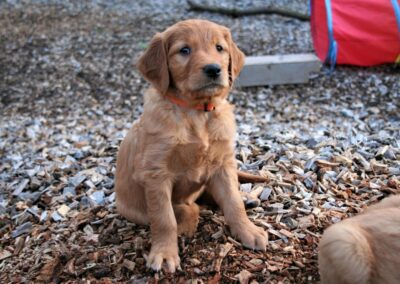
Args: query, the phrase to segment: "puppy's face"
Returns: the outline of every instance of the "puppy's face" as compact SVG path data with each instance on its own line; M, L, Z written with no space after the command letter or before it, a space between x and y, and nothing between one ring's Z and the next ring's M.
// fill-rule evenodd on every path
M197 96L210 96L221 93L221 89L229 88L229 76L228 72L229 62L229 46L225 31L216 25L209 24L201 26L197 25L178 24L171 29L168 41L168 58L169 70L175 87L183 93L191 93Z
M210 97L226 95L230 87L242 68L244 61L244 55L232 41L230 32L227 28L205 20L188 20L177 23L160 34L156 34L152 40L149 47L139 60L138 67L144 77L152 83L154 87L164 94L170 90L177 91L188 99L193 100L203 100Z

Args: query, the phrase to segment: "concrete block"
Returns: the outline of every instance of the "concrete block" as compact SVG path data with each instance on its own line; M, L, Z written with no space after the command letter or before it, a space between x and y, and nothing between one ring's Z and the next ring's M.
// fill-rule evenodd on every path
M246 57L244 67L235 83L236 86L241 87L259 86L283 84L296 84L308 82L310 73L319 71L322 65L317 56L313 54L286 54L284 55L260 56L254 56Z

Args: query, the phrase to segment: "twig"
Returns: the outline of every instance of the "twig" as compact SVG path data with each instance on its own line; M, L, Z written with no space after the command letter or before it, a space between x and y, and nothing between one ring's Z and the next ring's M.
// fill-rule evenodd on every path
M229 243L225 243L227 244L221 245L219 246L217 258L215 260L213 264L213 271L217 272L219 273L221 269L221 265L223 260L226 256L233 246L233 244Z
M188 5L189 5L191 10L201 11L205 11L224 14L229 15L234 17L254 15L261 14L277 14L283 16L294 18L303 21L309 21L309 16L305 14L285 9L274 7L265 6L239 9L207 5L205 4L200 4L195 1L191 0L187 0Z
M261 183L266 182L270 179L269 178L261 176L248 173L240 171L238 171L238 176L239 182L244 183L255 183L259 182Z

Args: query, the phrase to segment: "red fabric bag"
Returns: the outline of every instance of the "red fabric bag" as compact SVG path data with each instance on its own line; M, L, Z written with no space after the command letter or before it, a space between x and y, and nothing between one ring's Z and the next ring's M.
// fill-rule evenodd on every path
M332 65L339 64L347 64L363 66L369 66L387 63L400 62L400 0L311 0L311 28L314 47L318 56L321 60Z

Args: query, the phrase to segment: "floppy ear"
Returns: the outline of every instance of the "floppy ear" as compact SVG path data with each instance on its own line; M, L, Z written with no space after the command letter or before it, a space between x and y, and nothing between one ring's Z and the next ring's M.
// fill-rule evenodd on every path
M166 48L163 39L162 34L157 33L152 39L148 47L142 56L138 59L137 67L140 72L161 94L165 94L167 92L170 83Z
M245 55L244 54L237 46L233 41L232 38L230 31L228 29L227 34L227 39L229 46L229 70L228 68L229 74L229 82L232 87L232 85L234 80L236 79L240 72L244 64Z

